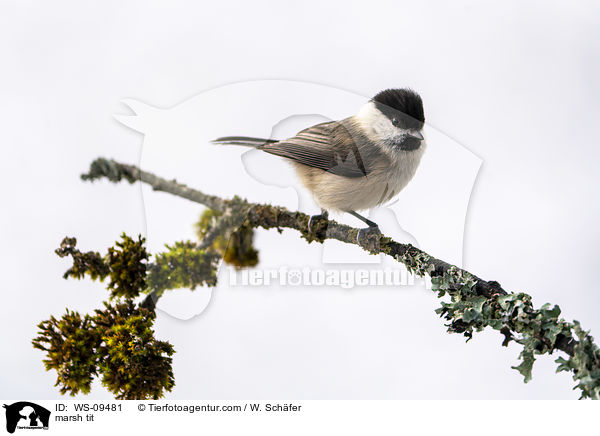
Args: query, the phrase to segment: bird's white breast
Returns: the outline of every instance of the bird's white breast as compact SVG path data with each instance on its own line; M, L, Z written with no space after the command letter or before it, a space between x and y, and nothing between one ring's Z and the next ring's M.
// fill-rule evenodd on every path
M352 178L337 175L314 168L309 169L305 167L297 172L308 189L312 191L315 200L322 208L333 211L366 210L387 202L401 191L409 182L415 174L426 146L424 141L419 149L408 151L400 151L391 159L389 164L374 168L368 176Z

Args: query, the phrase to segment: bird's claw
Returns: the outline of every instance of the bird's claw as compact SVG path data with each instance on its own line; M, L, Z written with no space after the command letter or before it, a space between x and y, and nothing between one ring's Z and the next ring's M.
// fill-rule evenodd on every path
M380 230L378 226L370 226L366 228L359 229L357 235L357 241L360 246L364 249L372 253L378 253L380 250L380 239L382 235Z

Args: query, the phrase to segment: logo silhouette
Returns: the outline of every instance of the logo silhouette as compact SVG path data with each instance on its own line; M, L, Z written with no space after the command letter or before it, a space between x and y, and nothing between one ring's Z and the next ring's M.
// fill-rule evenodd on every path
M140 167L224 198L239 196L256 203L268 203L315 215L319 212L309 191L301 186L291 164L260 151L216 146L210 140L228 135L242 133L270 139L290 138L309 126L345 118L364 105L368 97L322 85L284 80L261 80L231 84L203 92L173 107L161 109L133 99L122 100L132 113L114 116L120 123L144 135ZM429 125L425 125L428 147L414 179L392 202L372 211L367 217L376 221L386 235L399 242L410 243L460 267L463 260L463 238L470 196L482 160L451 138ZM186 215L174 210L166 211L161 196L143 194L147 241L158 240L174 225L173 218ZM370 255L362 250L334 243L320 246L322 264L382 264L393 260ZM210 302L212 288L199 293L180 294L185 302L161 307L171 315L181 319L188 319L202 312ZM357 226L356 219L341 215L333 219L349 220L346 224ZM441 192L440 179L444 184Z
M45 408L30 402L23 401L3 406L6 410L6 428L9 433L14 433L15 429L19 426L19 428L33 429L38 428L43 429L47 429L49 424L49 420L51 412Z

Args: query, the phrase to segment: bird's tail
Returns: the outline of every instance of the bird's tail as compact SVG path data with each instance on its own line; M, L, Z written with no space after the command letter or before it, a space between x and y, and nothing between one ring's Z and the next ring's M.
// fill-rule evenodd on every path
M246 146L256 148L260 148L265 145L273 143L278 142L277 140L260 138L249 137L241 136L231 136L227 137L222 137L211 141L212 143L222 145L233 145Z

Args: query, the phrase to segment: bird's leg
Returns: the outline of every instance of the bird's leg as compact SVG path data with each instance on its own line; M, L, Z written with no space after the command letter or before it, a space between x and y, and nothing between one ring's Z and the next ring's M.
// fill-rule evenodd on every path
M377 224L352 210L347 211L347 212L362 221L368 225L368 227L360 229L357 234L357 241L359 245L365 249L370 252L375 253L379 252L380 247L380 243L381 233Z
M321 214L311 216L309 220L308 226L309 232L321 241L325 239L328 226L328 213L325 209L321 209Z
M362 221L370 227L368 228L378 228L378 225L372 221L368 219L363 216L352 210L350 210L346 212L352 215Z

